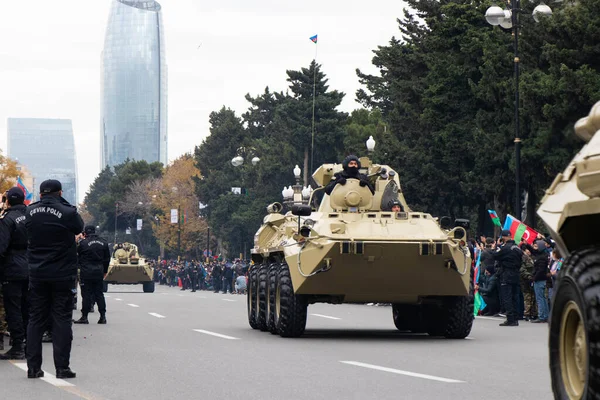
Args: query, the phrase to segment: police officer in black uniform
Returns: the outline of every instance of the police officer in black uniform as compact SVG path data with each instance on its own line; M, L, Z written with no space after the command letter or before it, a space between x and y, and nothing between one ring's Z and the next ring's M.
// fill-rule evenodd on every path
M502 305L506 312L507 317L506 321L500 324L500 326L518 326L517 312L519 299L520 287L520 277L519 272L521 265L523 253L512 238L510 230L503 230L501 234L501 247L493 255L499 269L498 273L500 282L500 292Z
M108 270L111 256L108 244L104 239L96 235L96 231L94 225L87 225L84 231L85 238L79 242L77 251L78 255L83 302L81 319L73 322L80 324L88 324L88 313L92 307L92 297L97 302L100 315L99 324L106 324L106 305L103 290L103 279Z
M191 278L192 292L196 292L196 291L198 284L198 279L199 273L198 266L195 262L192 264L191 271Z
M0 280L2 284L8 329L11 335L12 347L8 352L0 356L1 360L25 360L25 350L24 343L28 319L27 294L29 277L27 259L27 233L25 225L25 218L24 191L18 187L13 187L7 193L7 208L0 218Z
M76 236L83 231L83 221L76 208L68 203L62 196L62 184L56 180L46 180L40 184L40 201L29 206L26 211L26 225L29 242L28 251L28 259L30 282L30 319L27 331L26 355L28 367L27 378L39 378L44 376L42 369L42 336L50 318L52 323L54 363L56 370L56 377L60 379L73 378L77 375L69 368L72 339L72 323L73 301L72 290L74 286L77 273L77 257Z

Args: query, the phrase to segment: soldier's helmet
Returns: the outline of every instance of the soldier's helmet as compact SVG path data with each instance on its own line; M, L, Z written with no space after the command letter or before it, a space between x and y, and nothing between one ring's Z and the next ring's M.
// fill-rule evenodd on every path
M123 245L123 247L125 250L129 250L130 248L130 244L127 242L126 241Z

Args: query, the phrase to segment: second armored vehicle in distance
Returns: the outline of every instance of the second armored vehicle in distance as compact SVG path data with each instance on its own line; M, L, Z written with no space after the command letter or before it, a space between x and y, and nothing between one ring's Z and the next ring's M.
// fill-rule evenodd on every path
M108 284L143 284L143 292L150 293L154 292L155 286L153 279L153 268L149 266L144 258L140 258L136 245L128 243L120 243L115 245L113 255L110 262L108 271L104 281L104 292L108 292Z
M324 194L325 187L342 166L338 164L326 164L319 167L312 176L319 187L311 193L300 185L300 172L295 172L297 181L293 189L293 199L287 199L291 210L284 214L281 203L274 203L267 208L268 212L255 236L247 295L249 323L251 327L286 337L298 337L305 331L308 304L317 303L392 303L393 322L399 330L423 333L450 338L464 338L469 335L474 318L473 289L470 252L466 244L468 221L459 219L453 224L448 220L442 223L429 214L411 210L404 199L398 175L391 167L372 163L368 157L360 158L360 172L366 175L375 193L356 179L348 179L344 185L337 183L330 195ZM389 206L394 201L400 202L401 210L394 213Z

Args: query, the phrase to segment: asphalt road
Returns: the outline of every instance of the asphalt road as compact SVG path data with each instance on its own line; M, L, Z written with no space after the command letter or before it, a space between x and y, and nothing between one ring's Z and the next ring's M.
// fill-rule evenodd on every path
M247 324L245 296L217 294L204 291L193 293L159 285L154 294L143 294L141 286L111 286L107 299L107 325L95 324L99 313L90 314L90 325L75 325L71 367L78 375L76 379L66 381L49 378L42 380L28 380L21 362L0 361L0 391L3 399L208 399L462 399L551 399L547 349L547 325L523 323L517 328L499 328L501 320L477 318L470 337L465 340L452 340L400 333L393 326L390 307L355 305L310 305L306 333L302 338L288 339L251 329ZM54 372L51 344L44 344L44 368L47 377Z

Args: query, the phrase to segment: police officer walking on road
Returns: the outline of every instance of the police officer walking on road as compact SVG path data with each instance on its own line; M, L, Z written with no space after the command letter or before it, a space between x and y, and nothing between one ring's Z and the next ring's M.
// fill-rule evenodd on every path
M27 378L40 378L44 376L42 368L42 337L50 318L52 322L54 362L56 370L56 377L60 379L73 378L77 375L69 368L72 339L73 290L77 273L77 250L75 237L83 231L83 221L76 208L62 198L62 184L57 180L46 180L40 184L40 201L29 206L26 211L26 224L29 243L28 250L28 259L30 282L30 319L27 331L26 355L28 367Z
M500 292L502 305L506 312L507 320L499 325L502 326L518 326L517 312L519 299L520 287L520 277L519 273L521 265L523 253L512 238L510 230L503 230L501 234L501 240L503 243L497 252L493 253L494 259L498 264L499 269L500 287Z
M104 277L108 271L111 255L107 242L103 239L96 235L95 226L87 225L84 231L85 238L79 242L77 250L79 260L80 276L83 300L82 315L80 319L74 322L77 324L88 324L88 313L92 308L92 297L97 302L100 315L99 324L106 324L106 305L103 290L103 281Z
M7 208L0 218L0 278L4 299L8 328L11 335L12 347L7 353L0 355L0 360L25 360L25 349L24 344L29 311L27 302L28 282L29 277L27 259L27 233L25 225L25 218L24 191L18 187L13 187L6 193Z

